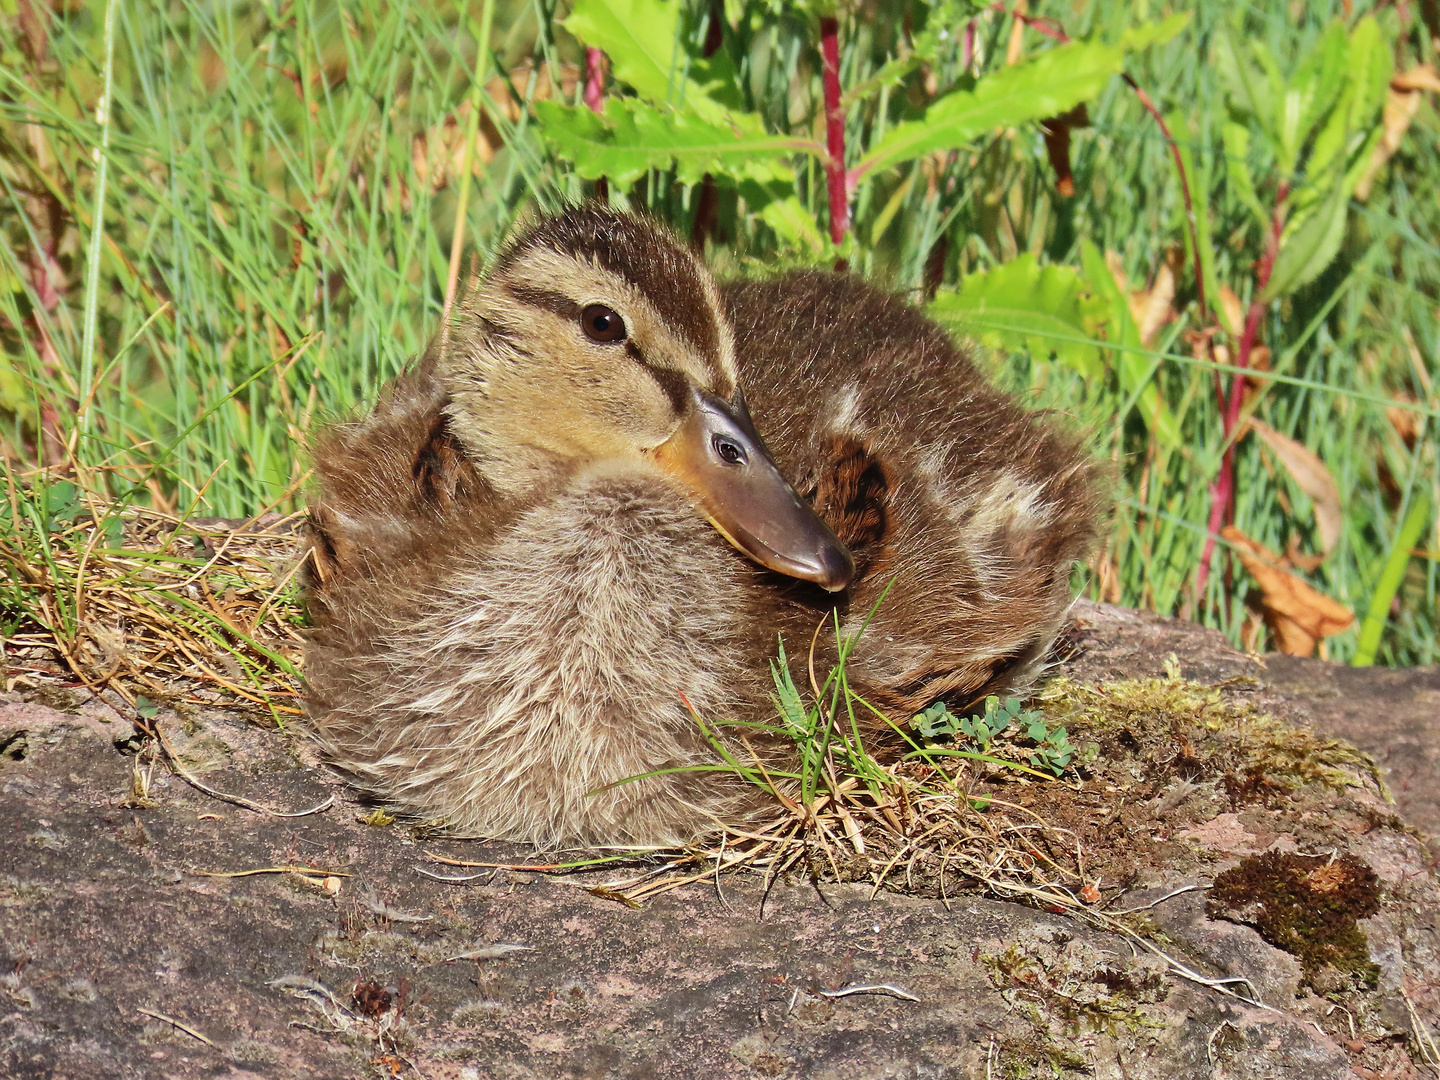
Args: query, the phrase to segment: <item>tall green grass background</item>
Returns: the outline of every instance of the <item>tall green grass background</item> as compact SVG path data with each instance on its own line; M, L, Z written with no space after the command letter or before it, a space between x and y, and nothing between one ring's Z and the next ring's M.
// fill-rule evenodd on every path
M302 504L308 441L321 423L359 410L425 343L440 319L457 208L456 158L477 66L486 71L485 136L463 222L465 247L483 267L516 219L593 194L543 140L527 103L538 97L577 101L583 49L563 28L564 2L499 3L483 64L477 50L481 6L399 0L274 3L0 1L0 449L13 479L75 457L113 496L236 518ZM1118 466L1117 508L1103 556L1116 567L1107 595L1124 603L1203 619L1240 641L1250 583L1222 554L1201 598L1192 589L1224 439L1209 366L1195 361L1182 335L1201 326L1179 177L1158 125L1118 77L1102 93L1072 141L1075 196L1061 197L1037 126L999 130L956 152L910 163L862 182L855 201L850 268L922 302L970 274L1031 253L1044 263L1079 266L1083 239L1116 253L1132 286L1150 281L1167 257L1178 267L1177 313L1149 352L1151 375L1184 435L1179 452L1161 452L1114 374L1086 379L1038 349L987 353L997 379L1037 406L1065 411ZM1338 546L1307 580L1362 615L1381 599L1380 663L1433 663L1440 649L1436 384L1440 378L1440 121L1428 96L1366 200L1352 200L1341 254L1319 279L1270 308L1261 333L1284 380L1267 383L1255 415L1318 453L1339 484L1346 521ZM1216 273L1246 300L1254 279L1255 229L1227 180L1220 131L1227 109L1211 46L1222 23L1264 44L1287 72L1336 18L1358 19L1367 3L1201 0L1180 37L1132 56L1127 71L1162 109L1191 161L1190 185L1209 211ZM963 78L959 29L973 17L982 69L1002 66L1013 25L1009 14L960 2L877 1L841 10L842 84L859 88L925 24L951 30L935 61L857 99L848 116L849 148L858 155L894 120ZM772 131L824 136L815 13L776 1L726 0L724 46L738 61L741 91ZM1309 499L1253 436L1236 444L1237 526L1276 550L1319 551ZM777 237L732 190L722 190L708 257L725 274L832 260L830 252ZM1165 4L1042 0L1029 9L1073 37L1104 36L1171 12ZM610 200L660 214L690 236L702 191L658 170ZM1424 4L1376 9L1399 69L1436 60ZM826 183L816 158L797 157L799 200L824 221ZM1326 643L1332 658L1354 656L1358 625ZM1430 500L1419 537L1400 536L1407 512ZM710 7L699 5L682 30L699 42ZM1386 409L1398 405L1419 431L1409 442ZM1027 54L1051 45L1033 28L1023 35ZM95 115L109 77L111 109Z

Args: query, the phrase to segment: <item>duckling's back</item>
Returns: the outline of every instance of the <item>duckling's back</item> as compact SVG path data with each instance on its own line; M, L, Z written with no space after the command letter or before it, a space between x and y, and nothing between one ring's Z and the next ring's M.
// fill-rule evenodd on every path
M849 275L805 271L768 280L733 282L722 289L740 353L741 377L753 414L779 465L854 552L861 574L849 591L847 629L854 631L884 592L880 606L852 658L850 675L872 700L901 722L937 699L968 707L990 694L1022 693L1034 683L1071 603L1070 568L1093 547L1105 492L1104 475L1073 434L993 388L949 334L910 305Z

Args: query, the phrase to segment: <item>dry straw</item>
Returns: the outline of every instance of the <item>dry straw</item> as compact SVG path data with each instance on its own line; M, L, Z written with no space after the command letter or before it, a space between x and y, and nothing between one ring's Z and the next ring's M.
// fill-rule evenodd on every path
M225 706L263 714L278 724L302 711L299 672L303 620L295 581L301 569L295 534L297 515L270 515L244 522L189 518L107 501L64 481L43 481L28 490L8 474L8 527L0 544L0 609L5 612L6 689L68 681L112 701L116 697L143 716L154 703Z

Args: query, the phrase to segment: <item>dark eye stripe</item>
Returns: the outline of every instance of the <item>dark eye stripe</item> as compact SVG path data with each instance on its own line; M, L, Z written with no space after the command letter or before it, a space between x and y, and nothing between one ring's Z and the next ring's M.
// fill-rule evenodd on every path
M554 291L516 285L510 285L510 291L517 300L529 306L550 311L568 320L579 320L582 312L581 306L563 294Z
M683 412L687 406L690 390L686 377L675 370L650 364L634 341L626 338L624 344L627 354L649 372L666 395L677 413ZM580 320L584 308L563 294L553 291L518 285L509 285L510 291L518 301L527 305L552 312L566 319Z
M647 362L638 346L631 340L626 340L625 347L628 355L648 371L669 399L677 414L683 413L687 406L690 392L689 385L684 375L674 369L658 367Z

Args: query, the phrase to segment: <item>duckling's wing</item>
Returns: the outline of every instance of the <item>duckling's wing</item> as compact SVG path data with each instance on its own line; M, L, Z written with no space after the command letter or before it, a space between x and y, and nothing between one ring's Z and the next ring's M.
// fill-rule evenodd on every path
M854 630L884 591L889 590L853 659L852 678L901 719L940 697L965 706L989 693L1020 692L1032 683L1071 603L1070 568L1093 546L1103 498L1103 476L1076 439L1048 418L1027 411L991 385L945 331L909 305L852 277L807 270L764 281L731 283L722 289L739 351L740 379L756 424L780 465L838 534L853 546L865 573L851 591L849 627Z
M449 546L449 533L461 528L468 534L493 532L505 514L489 484L452 438L444 409L449 399L425 366L397 377L386 387L373 411L362 419L329 427L320 435L315 448L315 485L308 505L312 595L322 595L327 584L336 578L384 576L395 564L426 559Z

